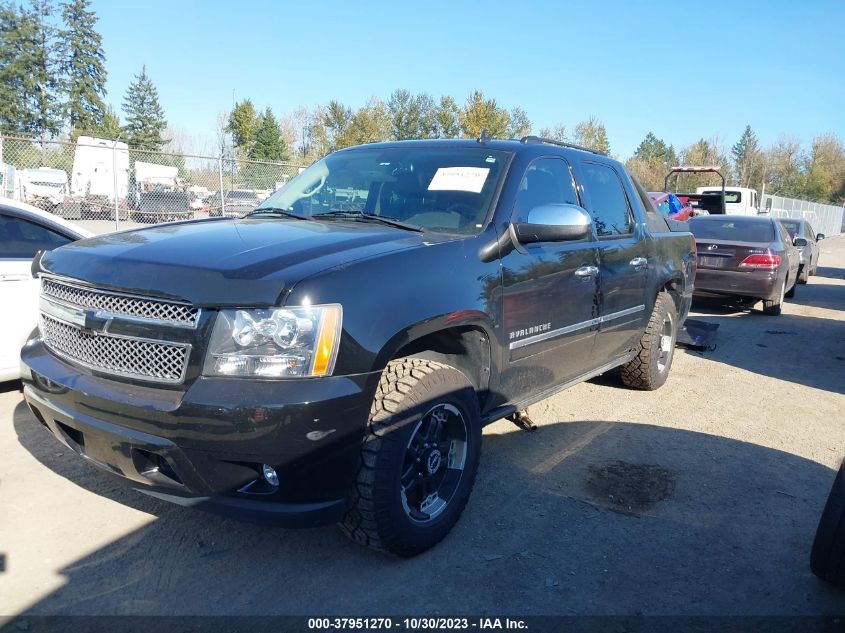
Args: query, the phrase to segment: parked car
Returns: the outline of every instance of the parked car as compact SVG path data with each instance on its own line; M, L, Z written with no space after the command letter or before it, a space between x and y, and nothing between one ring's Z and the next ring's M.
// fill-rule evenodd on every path
M770 217L728 216L696 216L688 222L696 241L697 255L697 270L695 280L695 294L699 296L723 296L754 303L762 299L764 314L780 315L784 297L793 297L798 275L800 256L785 228L778 220Z
M227 217L242 217L257 208L261 202L256 192L249 190L235 190L226 192L225 197L225 208L221 201L221 194L218 192L209 197L207 202L209 207L209 217L219 217L223 215Z
M32 260L37 252L52 249L92 234L46 211L22 202L0 198L0 304L6 307L0 314L0 382L20 378L20 349L28 336L36 326L38 318L39 283L31 273Z
M687 221L695 214L695 210L689 205L681 201L674 193L668 192L647 192L655 206L661 214L668 219L679 221Z
M798 283L805 284L811 275L815 275L818 264L820 249L818 241L825 238L824 234L816 234L808 221L801 219L781 218L780 222L786 229L799 251L800 261Z
M25 396L36 417L65 445L159 499L288 526L308 526L338 521L357 542L406 557L438 543L458 520L476 479L483 425L510 415L516 424L530 426L521 410L561 389L618 367L628 387L650 390L662 386L669 376L676 337L691 305L695 242L689 231L673 231L619 162L597 153L528 136L521 140L437 140L374 144L340 150L308 167L246 219L208 220L127 231L48 252L34 266L43 281L41 326L23 349Z

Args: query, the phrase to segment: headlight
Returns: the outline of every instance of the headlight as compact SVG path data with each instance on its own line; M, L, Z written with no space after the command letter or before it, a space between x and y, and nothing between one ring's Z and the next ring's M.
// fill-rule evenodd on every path
M241 310L220 310L215 323L203 370L204 375L273 378L325 376L333 372L342 327L342 307L335 305Z

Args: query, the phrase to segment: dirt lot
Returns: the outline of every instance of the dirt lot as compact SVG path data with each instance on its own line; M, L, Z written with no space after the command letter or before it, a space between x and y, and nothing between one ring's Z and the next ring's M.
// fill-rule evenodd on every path
M845 610L845 595L817 582L808 570L808 551L820 512L845 447L845 236L824 240L820 270L776 318L709 305L696 307L700 317L719 324L718 348L711 353L679 352L668 384L656 393L630 392L606 376L581 385L531 408L540 430L530 434L502 421L485 430L481 470L472 499L455 531L435 549L412 560L395 560L358 548L332 527L305 531L287 531L251 526L155 501L118 485L62 447L35 422L11 385L0 397L0 614L420 614L829 614Z

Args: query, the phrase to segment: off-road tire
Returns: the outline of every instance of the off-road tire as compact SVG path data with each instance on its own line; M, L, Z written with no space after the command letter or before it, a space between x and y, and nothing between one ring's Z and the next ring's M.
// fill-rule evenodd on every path
M403 358L390 362L383 373L374 398L354 484L351 488L347 502L347 512L341 524L342 530L359 544L402 557L414 556L430 548L443 539L459 519L472 490L478 468L481 440L480 412L476 392L467 377L455 368L438 362L416 358ZM403 505L400 478L407 447L423 415L439 404L448 404L458 409L464 417L467 430L464 469L456 489L443 511L429 522L423 524L412 521Z
M763 300L763 313L772 316L777 316L781 314L782 310L783 301L786 294L785 289L787 281L785 279L781 288L779 298L774 300Z
M843 461L834 482L820 519L811 552L810 563L812 572L821 579L837 585L845 586L845 461Z
M798 283L803 284L808 283L809 277L812 273L811 272L811 265L801 266L801 270L799 273L798 279Z
M677 340L678 327L676 307L672 298L667 292L661 292L657 297L651 316L637 347L637 352L634 358L620 367L620 376L623 383L630 388L650 391L661 387L667 380L674 354L674 346ZM667 319L671 321L671 343L668 359L661 368L660 358L661 354L661 341Z

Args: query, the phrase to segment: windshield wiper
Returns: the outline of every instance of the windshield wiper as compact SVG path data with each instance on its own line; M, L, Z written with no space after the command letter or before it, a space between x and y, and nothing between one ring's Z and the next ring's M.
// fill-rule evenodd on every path
M294 219L303 220L307 220L308 218L297 214L290 210L276 207L265 207L261 208L257 208L243 217L250 217L263 214L282 216Z
M397 219L386 216L381 216L360 211L342 210L335 210L312 215L315 218L331 217L344 218L350 218L365 221L371 221L380 223L410 231L423 232L424 228L414 225L405 223Z

